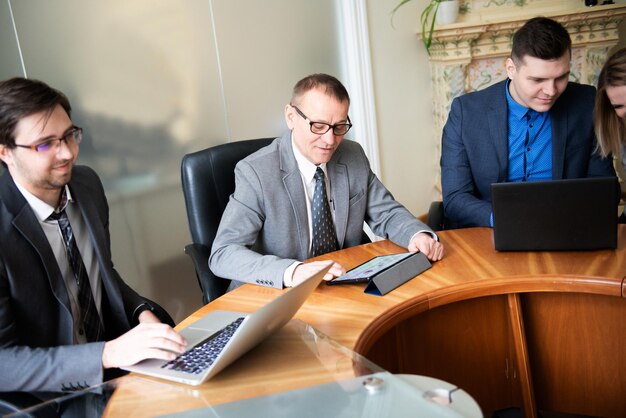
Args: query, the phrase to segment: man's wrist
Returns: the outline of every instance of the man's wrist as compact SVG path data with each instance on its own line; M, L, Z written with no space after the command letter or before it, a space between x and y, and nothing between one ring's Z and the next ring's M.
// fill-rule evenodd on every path
M139 317L141 313L147 310L148 310L154 313L154 308L150 303L146 302L144 302L137 306L133 312L133 313L132 317L135 324L139 324Z
M292 263L285 271L283 275L283 284L285 288L289 287L293 287L293 275L295 270L302 262L297 261L297 262Z
M427 234L428 235L434 239L435 241L439 241L439 239L438 235L434 232L427 230L421 230L412 235L409 241L410 242L411 242L421 233Z

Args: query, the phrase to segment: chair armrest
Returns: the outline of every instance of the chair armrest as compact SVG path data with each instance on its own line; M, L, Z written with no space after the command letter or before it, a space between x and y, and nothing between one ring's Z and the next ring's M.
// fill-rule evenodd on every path
M35 393L21 392L2 392L0 395L0 416L5 416L5 414L15 413L42 403L48 401L54 397L58 397L59 393L48 392L39 394ZM44 418L53 417L57 418L60 416L57 410L59 405L54 402L48 402L48 404L40 406L36 412L30 413L23 412L15 416L24 417L39 417Z
M208 262L210 254L210 250L205 245L201 244L194 244L196 243L185 246L184 250L185 254L189 255L194 265L195 270L197 274L211 274L210 270L208 266ZM200 283L200 284L202 288L202 283Z
M213 300L224 294L230 283L230 280L221 278L214 275L209 268L208 263L210 252L209 248L202 244L193 243L185 246L184 250L186 254L190 256L194 266L199 284L203 294L203 303L208 303Z
M444 229L444 223L445 223L443 201L433 201L430 205L427 220L427 225L434 231L439 231Z

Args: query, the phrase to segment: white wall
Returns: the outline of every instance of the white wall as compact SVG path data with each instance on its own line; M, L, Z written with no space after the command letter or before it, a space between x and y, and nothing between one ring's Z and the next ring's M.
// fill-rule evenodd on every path
M426 212L431 201L439 197L434 187L438 164L436 147L433 138L431 79L427 54L417 34L419 12L427 0L415 0L400 8L394 18L394 29L390 20L391 12L399 0L367 0L374 84L375 90L382 174L382 180L396 198L417 216Z

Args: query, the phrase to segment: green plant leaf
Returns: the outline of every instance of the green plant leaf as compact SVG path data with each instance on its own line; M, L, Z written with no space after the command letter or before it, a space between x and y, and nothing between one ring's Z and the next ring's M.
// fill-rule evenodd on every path
M430 53L430 48L432 41L433 34L436 17L440 1L438 0L432 0L426 8L421 12L420 18L422 29L422 40L429 55Z
M424 44L429 55L430 53L430 48L432 41L437 12L440 3L448 0L431 0L420 15L422 41ZM391 13L391 24L394 29L393 18L398 9L407 3L412 0L401 0L394 8ZM526 0L517 0L521 2Z
M395 28L395 27L393 23L393 18L397 10L402 6L411 1L412 0L401 0L400 3L395 6L391 13L391 17L390 18L392 27Z

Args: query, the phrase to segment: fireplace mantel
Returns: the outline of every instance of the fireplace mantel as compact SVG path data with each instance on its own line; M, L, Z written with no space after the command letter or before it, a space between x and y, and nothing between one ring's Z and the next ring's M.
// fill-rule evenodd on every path
M600 70L611 48L617 44L619 39L618 26L626 13L626 3L585 7L582 0L514 0L461 0L461 5L469 11L461 16L456 23L435 27L429 58L431 69L434 112L435 143L440 144L441 135L453 98L468 92L482 89L506 78L505 61L510 54L512 37L517 29L533 16L546 16L561 22L568 30L572 39L572 58L570 80L595 86Z

